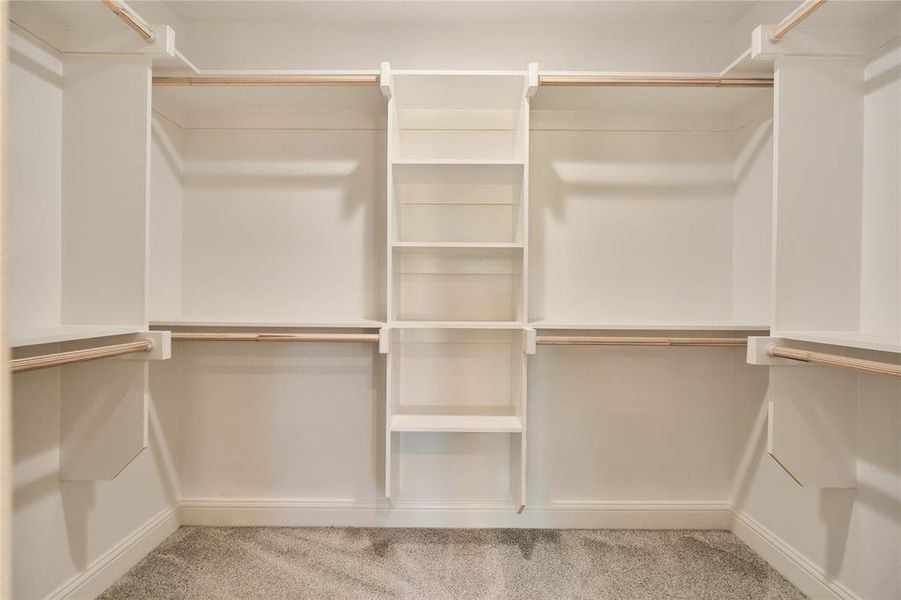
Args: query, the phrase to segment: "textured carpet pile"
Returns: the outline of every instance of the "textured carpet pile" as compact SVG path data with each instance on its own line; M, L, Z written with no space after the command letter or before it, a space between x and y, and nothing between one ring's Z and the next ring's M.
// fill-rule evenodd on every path
M797 599L805 597L732 534L724 531L370 529L336 528L224 528L182 527L101 596L103 600L134 599L367 599L371 598L462 599L711 599Z

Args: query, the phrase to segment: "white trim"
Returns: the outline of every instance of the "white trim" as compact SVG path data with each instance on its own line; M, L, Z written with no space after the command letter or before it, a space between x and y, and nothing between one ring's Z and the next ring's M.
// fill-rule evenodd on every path
M94 598L99 595L154 549L167 537L176 531L179 526L175 509L168 506L99 557L84 571L72 577L48 596L46 600L80 599Z
M525 527L554 528L729 529L731 522L729 502L589 502L557 501L528 504L523 514L516 515L512 502L458 502L361 500L353 499L313 499L299 498L277 499L253 498L183 498L179 507L179 522L184 525L215 526L340 526L373 527L452 527L475 528Z
M808 596L815 599L859 600L861 598L839 582L829 577L821 568L774 533L742 511L733 511L732 532L776 570Z

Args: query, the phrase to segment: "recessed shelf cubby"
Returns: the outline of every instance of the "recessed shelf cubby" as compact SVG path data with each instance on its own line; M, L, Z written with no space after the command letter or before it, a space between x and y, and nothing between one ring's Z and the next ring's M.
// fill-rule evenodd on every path
M393 268L394 320L403 321L519 321L522 317L522 248L462 248L458 247L438 248L418 248L394 247L393 252Z
M394 164L394 191L391 216L395 223L396 241L409 242L521 242L523 238L523 166L519 164L459 164L447 165L425 164Z
M391 158L450 159L462 157L469 159L523 159L524 137L527 133L527 108L523 101L524 76L522 72L499 73L447 72L401 72L393 73L393 91L396 98L397 138L396 155Z

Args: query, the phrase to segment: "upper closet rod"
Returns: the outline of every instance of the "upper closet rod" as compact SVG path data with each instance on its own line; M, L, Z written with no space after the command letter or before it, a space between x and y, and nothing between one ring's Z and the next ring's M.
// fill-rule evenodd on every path
M208 85L212 86L243 85L249 86L268 85L378 85L379 81L379 74L354 74L307 74L285 75L241 75L219 76L155 76L152 81L154 85L167 86L195 86Z
M710 347L741 347L747 345L747 338L687 337L621 337L599 336L550 336L538 335L536 344L551 345L593 345L616 346L687 346Z
M16 373L63 365L72 363L89 361L139 352L150 352L153 348L153 342L149 340L143 340L132 342L84 349L17 359L10 361L12 373Z
M766 349L769 356L783 358L815 364L853 369L869 373L901 377L901 365L853 358L837 355L815 352L780 346L773 344Z
M120 0L101 0L101 2L144 39L148 43L154 40L155 34L148 24L132 9L126 4Z
M769 39L773 42L779 42L786 34L797 26L805 19L824 4L827 0L808 0L801 5L794 11L781 21L769 36Z
M703 77L641 76L574 75L540 75L540 86L595 86L618 87L748 87L759 88L773 87L773 78L737 78Z
M239 341L262 342L268 341L275 342L379 342L379 334L375 333L370 334L348 333L231 333L209 332L171 332L172 341Z

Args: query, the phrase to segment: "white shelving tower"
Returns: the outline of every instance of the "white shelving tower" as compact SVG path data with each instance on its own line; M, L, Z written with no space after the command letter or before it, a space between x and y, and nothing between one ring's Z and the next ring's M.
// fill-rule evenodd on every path
M392 71L386 63L382 68L381 85L388 102L387 203L387 340L385 492L390 499L399 483L400 436L409 433L461 434L468 433L509 435L510 491L516 510L521 513L526 501L526 353L531 348L527 306L528 256L528 171L529 99L538 88L537 64L524 71Z

